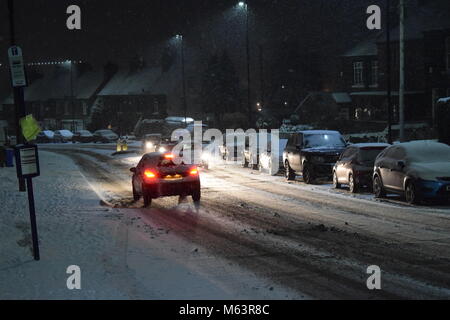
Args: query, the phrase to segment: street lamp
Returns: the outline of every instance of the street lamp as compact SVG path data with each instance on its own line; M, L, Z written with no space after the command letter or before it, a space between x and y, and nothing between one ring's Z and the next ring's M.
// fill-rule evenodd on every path
M174 37L180 42L181 60L181 72L182 80L183 100L184 114L185 122L186 127L187 125L187 103L186 90L185 71L185 67L184 46L184 41L183 35L179 34L178 34Z
M70 90L71 100L72 118L72 132L74 132L76 128L75 127L75 111L74 102L73 83L73 63L75 63L71 60L67 60L65 64L69 64L70 68Z
M246 32L246 49L247 71L247 87L248 85L247 95L248 95L247 99L248 105L247 103L248 111L248 119L250 127L252 124L252 117L251 96L251 90L250 86L251 82L250 73L250 56L249 35L249 14L248 1L250 0L247 0L247 2L241 1L238 3L238 7L244 10L245 10L246 20L246 28L245 26Z

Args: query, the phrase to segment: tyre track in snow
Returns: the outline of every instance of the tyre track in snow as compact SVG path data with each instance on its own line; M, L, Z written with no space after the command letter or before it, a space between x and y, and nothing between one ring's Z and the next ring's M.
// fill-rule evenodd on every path
M231 195L218 192L213 188L205 189L201 207L195 219L177 206L173 207L173 201L155 201L155 207L151 209L139 209L143 217L154 223L170 228L178 235L206 248L215 254L226 257L261 275L272 278L277 282L313 296L323 298L351 298L446 297L447 291L415 283L408 277L395 276L395 271L404 271L408 275L436 285L449 283L448 274L442 274L443 270L429 269L425 266L432 262L433 254L427 257L421 256L411 247L390 247L385 243L372 237L354 237L352 231L324 232L310 224L319 222L316 217L300 216L282 209L281 202L290 202L292 194L285 199L274 198L272 202L278 202L278 209L264 204L259 198L256 204L254 199L246 199L245 194L239 186ZM111 197L128 195L131 189L113 173L98 165L98 161L106 161L113 165L115 169L128 169L128 166L120 164L108 157L88 150L68 150L47 150L64 154L74 159L84 173L106 190L112 186L115 194ZM389 277L398 287L371 293L365 286L365 272L360 261L387 261L392 260L387 267L394 271ZM221 176L213 171L205 174L223 181L226 186L229 179L245 188L250 187L280 195L278 191L264 189L266 184L253 181L250 185L240 178ZM303 199L296 206L320 211L324 209L323 201L317 206L312 199ZM426 265L417 267L418 271L411 272L401 269L409 266L416 270L415 262ZM235 204L246 200L251 204L249 209ZM391 266L401 263L401 267L396 269ZM437 276L425 275L438 272ZM251 230L251 234L241 230ZM342 211L341 204L337 209ZM289 246L282 242L290 242Z

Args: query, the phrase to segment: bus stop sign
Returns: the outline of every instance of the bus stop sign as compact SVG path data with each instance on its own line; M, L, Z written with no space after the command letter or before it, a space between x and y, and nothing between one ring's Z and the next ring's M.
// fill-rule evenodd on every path
M31 144L21 145L16 146L15 150L16 162L17 174L18 178L32 178L36 177L40 175L40 171L37 145Z

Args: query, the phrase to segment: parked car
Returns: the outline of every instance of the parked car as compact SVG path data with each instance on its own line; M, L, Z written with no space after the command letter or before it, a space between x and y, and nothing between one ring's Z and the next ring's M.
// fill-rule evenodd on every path
M76 142L85 143L94 142L94 136L90 131L86 130L81 130L74 132L72 140L72 142Z
M286 172L286 178L289 180L294 180L297 172L301 172L305 183L310 184L314 182L316 178L326 177L331 178L334 165L338 160L340 155L346 147L346 143L341 134L337 131L315 130L307 130L294 133L289 139L283 154L283 161Z
M283 152L287 144L288 140L289 139L281 139L283 138L279 139L279 144L278 157L273 158L276 156L272 154L271 146L269 143L269 147L267 151L260 154L259 158L259 162L258 166L260 171L266 171L271 175L276 175L279 171L280 168L283 168ZM274 159L276 162L278 159L278 166L276 166L274 162L273 164Z
M55 134L53 131L49 130L44 130L40 132L39 133L36 138L36 143L50 143L54 142L54 138Z
M156 152L160 152L164 153L165 152L172 152L173 148L178 145L179 142L173 141L171 141L171 139L167 137L163 138L162 139L156 151Z
M161 143L162 139L162 135L157 133L153 134L145 134L142 139L142 149L144 153L155 152L159 147Z
M380 198L385 196L387 192L397 193L405 196L406 201L411 204L415 204L428 199L444 199L448 201L450 198L450 146L445 144L432 141L414 141L410 142L397 144L387 148L381 152L375 161L373 179L373 190L375 197Z
M99 130L95 131L93 135L94 137L94 142L97 143L97 142L106 143L116 142L118 140L119 136L111 130L107 129L103 129L105 130Z
M181 151L180 156L185 156L186 154L189 158L189 163L197 165L198 167L202 167L208 169L210 165L214 162L214 155L215 147L213 143L209 141L203 141L199 147L199 151L195 150L195 144L194 142L187 144L183 144L182 153Z
M195 165L185 164L177 164L173 162L174 156L172 153L165 153L155 152L144 155L136 167L129 170L133 172L132 181L132 187L134 200L136 201L143 197L145 207L149 206L154 198L166 196L174 196L178 195L183 196L191 195L194 202L200 201L201 195L199 172Z
M245 146L245 133L235 132L237 133L227 133L223 135L222 145L219 146L219 153L223 160L233 161L237 160L240 154ZM227 144L227 141L231 143Z
M56 130L54 133L54 141L57 142L68 142L72 141L73 135L73 134L70 130L66 130L64 129L62 130Z
M260 147L261 141L264 137L267 143L265 151L270 148L271 138L271 134L266 134L265 138L261 133L257 133L255 141L254 140L255 145L251 149L250 143L252 142L250 136L248 135L245 136L245 144L242 151L242 167L249 167L254 170L258 169L259 159L260 155Z
M380 152L390 145L385 143L362 143L350 145L346 148L333 168L333 186L336 188L340 188L342 184L348 184L350 192L357 193L362 187L367 186L371 188L373 183L372 180L374 164L376 158Z

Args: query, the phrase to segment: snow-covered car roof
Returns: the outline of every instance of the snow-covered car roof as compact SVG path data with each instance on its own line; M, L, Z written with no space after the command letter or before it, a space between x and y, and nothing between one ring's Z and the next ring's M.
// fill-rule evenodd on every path
M71 131L63 129L64 130L57 130L57 132L63 136L73 136L73 133Z
M51 138L54 137L54 132L50 130L45 130L41 131L42 134L46 136Z
M413 141L404 143L396 144L395 147L400 147L406 151L408 159L413 162L449 162L450 167L450 146L446 144L427 140L422 141Z
M336 131L328 130L303 130L305 131L300 131L297 133L310 134L336 134L341 135L340 132Z
M94 132L96 133L105 134L109 134L113 135L111 134L117 135L116 133L109 129L101 129L103 130L98 130Z

